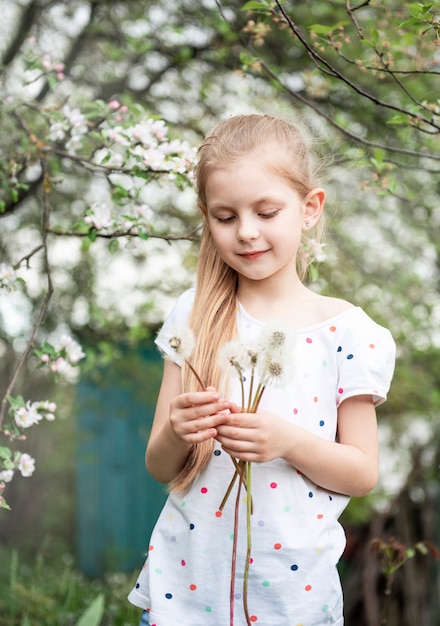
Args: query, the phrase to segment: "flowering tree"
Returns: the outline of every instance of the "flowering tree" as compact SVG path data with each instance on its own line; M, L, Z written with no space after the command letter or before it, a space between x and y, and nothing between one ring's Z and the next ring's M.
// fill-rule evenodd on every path
M0 87L0 351L4 381L0 393L0 489L4 490L15 475L31 476L35 464L23 441L29 427L51 421L60 409L50 397L29 396L24 382L36 368L62 385L76 379L85 353L92 358L84 338L108 339L107 348L125 337L137 341L146 335L145 323L161 318L163 296L190 282L184 267L192 268L199 224L189 173L200 136L219 118L238 112L275 112L292 120L299 114L310 128L319 152L333 159L327 177L331 205L325 265L320 266L317 289L354 300L391 328L400 348L394 390L382 413L383 432L407 461L409 479L424 484L435 479L432 460L438 452L438 342L440 219L438 210L439 62L439 16L436 4L398 1L311 2L176 0L171 7L158 2L78 0L0 2L2 21ZM371 625L377 622L373 598L365 602Z

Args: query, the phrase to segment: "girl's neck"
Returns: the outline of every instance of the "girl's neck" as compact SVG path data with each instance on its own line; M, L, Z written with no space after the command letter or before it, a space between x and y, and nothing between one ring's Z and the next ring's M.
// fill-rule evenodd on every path
M298 278L287 285L280 284L280 280L270 281L245 281L239 280L237 292L237 298L248 313L257 319L264 321L277 317L282 317L289 318L296 315L295 310L303 309L309 300L317 295L312 292Z

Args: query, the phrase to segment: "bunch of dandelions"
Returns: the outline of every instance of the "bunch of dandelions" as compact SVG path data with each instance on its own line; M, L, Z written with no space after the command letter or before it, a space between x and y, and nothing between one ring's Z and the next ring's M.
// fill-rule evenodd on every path
M275 321L264 326L259 342L251 347L236 340L225 343L219 354L219 367L226 376L231 374L239 379L241 392L241 412L246 413L256 413L258 409L266 387L281 387L291 380L293 373L294 347L295 333L285 322ZM252 543L251 530L252 501L251 490L251 462L239 460L231 456L236 469L218 510L222 511L237 479L239 480L235 504L230 593L230 626L234 626L234 610L237 549L239 525L239 508L242 486L247 490L246 515L247 549L243 582L243 607L247 625L252 626L248 605L248 582ZM192 365L190 360L195 344L195 338L191 329L187 327L170 332L168 343L181 363L185 362L194 375L202 389L206 388L200 376Z
M288 383L293 374L295 332L283 322L275 321L264 327L260 340L256 345L247 346L237 341L228 342L222 349L219 356L220 366L225 373L231 373L239 378L241 393L241 409L243 413L257 413L266 386L279 387ZM230 594L230 626L234 624L234 607L237 547L239 524L239 506L242 486L247 490L246 511L247 548L243 581L243 609L248 626L252 624L248 606L248 583L252 544L251 525L251 517L253 510L251 490L251 462L239 460L231 457L235 467L234 474L219 508L222 511L237 479L239 480L236 497L235 505L232 564Z

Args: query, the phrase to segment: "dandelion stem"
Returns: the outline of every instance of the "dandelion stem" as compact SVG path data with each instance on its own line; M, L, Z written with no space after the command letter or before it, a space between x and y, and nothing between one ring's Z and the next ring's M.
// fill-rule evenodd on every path
M240 472L240 478L236 496L234 518L233 550L232 551L231 576L230 587L230 626L234 626L234 611L235 589L236 568L237 556L238 529L239 521L239 510L241 490L243 482L243 476Z
M260 383L257 388L257 390L255 394L254 402L251 408L251 413L256 413L258 409L260 403L266 386Z
M236 480L239 474L238 470L236 470L231 481L230 482L225 494L225 495L219 507L219 510L222 511L229 497Z
M204 389L205 391L206 387L201 379L199 375L188 359L185 359L185 362L192 372L196 378L203 391Z
M251 411L252 403L252 398L254 383L254 377L255 367L252 367L252 371L251 375L249 392L248 399L247 412L253 412ZM244 411L244 407L243 405L243 409ZM244 406L244 401L243 404Z
M243 606L247 625L251 626L248 604L248 589L249 571L251 555L252 544L251 521L252 510L251 487L251 462L246 462L245 467L245 472L248 488L247 503L246 516L247 538L247 549L243 582Z

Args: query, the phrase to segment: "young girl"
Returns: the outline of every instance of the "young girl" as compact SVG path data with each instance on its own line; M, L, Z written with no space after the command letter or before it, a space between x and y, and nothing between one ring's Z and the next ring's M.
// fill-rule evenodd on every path
M196 175L199 204L204 220L196 287L182 294L157 338L157 344L167 356L154 421L146 453L146 468L159 482L170 483L170 494L151 537L148 559L128 599L143 610L142 623L152 626L226 626L230 624L230 592L235 503L234 489L221 512L219 508L235 470L231 458L252 462L252 541L247 598L249 617L245 618L241 596L243 568L246 557L246 527L237 538L234 626L256 623L266 626L314 626L343 624L342 594L336 566L346 543L338 518L352 496L362 496L374 488L378 473L378 445L375 407L386 399L394 367L395 347L389 332L369 318L363 310L343 300L321 296L303 285L309 257L303 252L311 232L318 237L326 191L317 185L306 143L296 126L266 115L244 115L222 121L207 136L200 149ZM257 413L242 413L238 383L231 379L224 387L217 359L222 345L235 338L251 346L267 322L281 318L297 336L291 357L294 367L292 379L283 388L266 388ZM169 341L177 326L193 328L197 341L191 362L207 386L202 390L188 366L171 350Z

